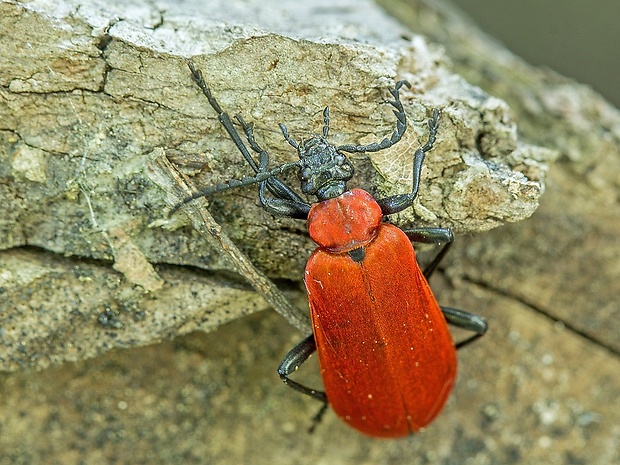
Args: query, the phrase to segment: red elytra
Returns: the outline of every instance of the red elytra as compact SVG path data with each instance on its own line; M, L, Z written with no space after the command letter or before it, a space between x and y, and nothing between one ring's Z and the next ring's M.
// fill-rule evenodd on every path
M453 386L456 374L456 351L445 319L416 260L414 250L408 237L396 226L383 223L381 209L370 194L360 189L353 189L337 197L313 205L308 220L310 235L319 246L311 256L306 266L305 279L310 305L313 328L326 395L334 411L351 426L368 435L382 437L399 437L418 431L432 421L441 410ZM356 263L347 252L363 245L365 252L364 259Z

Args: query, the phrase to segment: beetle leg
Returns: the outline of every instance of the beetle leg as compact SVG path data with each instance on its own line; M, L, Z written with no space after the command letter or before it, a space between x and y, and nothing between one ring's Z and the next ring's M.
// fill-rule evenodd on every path
M316 350L316 345L313 334L310 334L286 354L278 368L278 373L281 379L284 383L292 388L317 400L322 402L327 403L327 399L325 393L305 386L289 378L289 376L299 368Z
M414 242L432 244L445 244L431 263L430 262L423 271L424 277L428 280L434 272L447 253L451 246L454 239L454 236L451 230L447 228L412 228L410 229L403 230L410 240Z
M323 417L329 406L329 405L326 401L321 407L317 413L312 417L312 423L308 430L309 433L313 433L315 431L316 427L321 421Z
M259 183L259 199L263 207L269 212L276 215L289 217L297 219L307 219L308 214L311 206L305 202L291 189L285 184L278 181L278 185L271 186L270 183L274 178L270 178L267 180ZM251 149L258 154L258 168L257 173L268 172L269 153L256 142L253 132L253 123L248 124L239 114L235 117L242 126ZM278 198L272 199L265 196L265 188L269 189ZM278 187L277 191L274 187Z
M305 386L289 378L289 376L299 368L316 350L316 345L314 335L310 334L292 349L288 352L278 367L278 373L281 379L286 385L323 403L322 408L312 417L312 424L308 430L311 434L320 422L329 405L325 393Z
M299 202L286 199L270 198L265 195L265 187L268 187L268 181L264 181L259 184L259 197L261 204L265 210L272 214L279 216L283 216L295 219L307 220L310 209L310 205L304 202Z
M308 216L311 206L301 200L297 200L286 198L271 198L266 196L266 188L269 187L268 180L259 183L258 188L259 200L264 209L270 213L275 215L306 220ZM268 160L268 155L265 151L264 153L259 154L259 172L267 171Z
M424 227L420 228L414 228L402 229L412 242L431 244L436 244L449 243L453 242L454 238L452 231L448 228L441 228Z
M413 162L412 191L407 194L400 194L376 200L380 206L384 215L388 215L399 212L412 205L418 193L421 175L422 166L426 153L432 149L435 141L439 123L439 119L440 113L438 109L434 109L432 116L428 121L429 131L428 139L425 145L421 147L414 153Z
M253 123L246 123L241 115L236 115L235 118L242 127L246 135L246 137L251 149L258 154L258 169L253 167L257 173L268 172L269 154L267 150L262 148L256 141L254 135L254 127ZM269 190L276 196L281 199L303 203L303 201L297 193L286 184L280 181L276 178L270 178L264 182Z
M455 347L459 349L469 344L484 335L488 329L488 325L486 321L483 317L461 310L449 307L441 306L441 310L446 318L447 322L460 328L474 332L474 334L468 338L456 344Z

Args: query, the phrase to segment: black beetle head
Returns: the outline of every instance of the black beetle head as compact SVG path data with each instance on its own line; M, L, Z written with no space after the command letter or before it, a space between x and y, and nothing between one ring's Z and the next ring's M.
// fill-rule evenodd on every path
M314 195L320 200L330 199L338 196L346 191L346 182L352 178L354 170L348 159L323 137L318 135L303 141L298 146L298 152L302 165L299 172L302 192L308 195Z

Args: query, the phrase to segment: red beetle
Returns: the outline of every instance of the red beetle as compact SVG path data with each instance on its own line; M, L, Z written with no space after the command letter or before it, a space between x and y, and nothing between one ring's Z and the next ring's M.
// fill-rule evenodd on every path
M376 152L392 146L401 139L406 129L406 117L399 95L400 87L410 85L405 81L399 81L391 92L397 125L390 137L369 145L333 145L328 142L329 108L325 107L323 133L297 143L280 123L285 140L298 151L299 161L268 169L269 155L254 139L253 126L237 116L246 136L250 149L258 154L258 162L253 158L226 113L222 111L206 85L200 71L190 61L189 66L194 79L218 115L220 121L256 175L209 188L195 194L174 209L196 198L233 188L258 183L260 204L270 213L308 221L309 234L318 246L308 261L304 278L310 305L313 332L285 356L278 370L281 379L291 387L325 403L315 419L317 423L328 404L350 426L370 436L383 437L404 436L422 429L438 415L450 393L455 380L457 363L455 349L466 345L484 334L488 326L483 318L461 310L439 306L427 282L454 240L450 229L421 227L402 230L383 221L385 215L393 214L411 206L418 192L422 164L426 153L432 149L438 128L439 112L435 109L429 123L429 140L413 154L413 181L412 192L378 199L362 189L347 190L346 183L353 176L353 168L344 153ZM317 350L325 392L314 390L298 383L288 377ZM417 262L411 242L445 244L433 261L422 271ZM318 202L310 204L275 176L294 167L298 167L302 193L318 197ZM446 322L473 331L473 335L455 346ZM274 197L266 196L267 189Z

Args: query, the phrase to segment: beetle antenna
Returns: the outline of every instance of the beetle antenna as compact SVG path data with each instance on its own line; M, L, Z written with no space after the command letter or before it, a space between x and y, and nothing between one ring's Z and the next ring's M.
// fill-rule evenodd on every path
M323 136L325 138L329 137L328 136L330 120L329 114L330 116L330 111L328 106L326 106L323 112L324 119Z
M279 126L285 139L291 146L297 150L299 150L299 147L297 142L290 136L286 127L284 124L280 123Z
M232 189L262 182L279 175L288 170L301 167L301 160L294 162L285 163L268 171L262 171L251 177L244 177L238 180L234 179L229 181L226 183L219 183L197 192L186 198L173 207L167 216L171 217L175 212L188 203L199 198L209 196L213 194Z
M394 99L393 101L386 101L394 108L393 113L396 119L396 127L393 131L390 137L386 137L379 142L375 142L368 145L358 145L350 144L338 146L338 150L350 153L364 153L377 152L389 148L400 141L406 130L407 126L406 121L407 117L400 99L400 89L404 86L410 89L411 85L405 80L397 81L395 88L389 91Z

